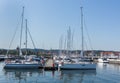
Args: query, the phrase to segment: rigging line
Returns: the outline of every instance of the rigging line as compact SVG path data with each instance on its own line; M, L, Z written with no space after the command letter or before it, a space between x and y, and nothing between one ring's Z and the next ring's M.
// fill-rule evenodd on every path
M85 29L87 33L88 40L90 45L90 48L93 50L92 44L90 36L88 32L87 26L85 22L85 15L84 17L84 23Z
M28 32L31 40L33 44L34 49L36 49L36 47L31 35L29 28L27 27Z
M15 31L12 38L10 42L9 47L7 51L6 55L8 55L10 49L15 38L16 32L17 34L18 27L20 23L20 21L18 21Z
M88 47L87 41L84 40L84 45L86 48L87 51Z

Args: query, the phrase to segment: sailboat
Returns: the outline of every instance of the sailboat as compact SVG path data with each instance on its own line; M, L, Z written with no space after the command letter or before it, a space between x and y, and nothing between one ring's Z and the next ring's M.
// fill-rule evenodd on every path
M25 41L26 48L26 52L25 59L24 60L18 59L13 61L9 60L6 60L5 62L4 69L28 69L33 68L31 69L36 69L42 66L43 65L39 62L41 61L32 61L32 59L31 57L28 61L27 58L27 32L29 32L27 25L27 18L26 21L26 32L25 30L26 34L26 43ZM24 8L23 6L22 17L21 29L20 40L20 47L18 48L19 52L19 56L22 56L21 45L22 35L23 23L24 17L23 19L24 15Z
M84 62L84 59L82 62L78 60L79 61L77 61L74 63L64 63L64 61L62 62L60 62L59 68L65 70L95 70L96 68L96 64L94 63L88 62ZM81 7L81 24L82 38L82 44L81 57L85 57L83 56L84 54L84 43L83 39L84 41L83 32L83 15L82 8L84 7Z

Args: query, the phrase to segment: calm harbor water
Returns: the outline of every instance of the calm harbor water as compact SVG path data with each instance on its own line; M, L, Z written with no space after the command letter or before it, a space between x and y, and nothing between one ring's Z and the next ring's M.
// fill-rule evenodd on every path
M67 71L69 70L59 71L52 71L36 70L4 70L3 68L3 64L4 66L3 62L0 62L0 83L120 83L120 65L110 64L97 64L97 69L95 70L80 70L74 71L76 70Z

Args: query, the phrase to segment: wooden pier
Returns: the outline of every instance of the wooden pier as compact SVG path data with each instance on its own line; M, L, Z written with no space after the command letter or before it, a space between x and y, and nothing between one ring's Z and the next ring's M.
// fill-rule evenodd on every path
M57 68L55 64L54 65L54 60L52 59L48 59L45 63L43 67L40 67L40 69L49 70L57 70Z

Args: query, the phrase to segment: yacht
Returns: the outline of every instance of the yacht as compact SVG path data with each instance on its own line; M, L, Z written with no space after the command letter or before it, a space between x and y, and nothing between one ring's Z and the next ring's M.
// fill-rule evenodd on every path
M85 62L83 59L82 61L80 60L79 59L74 62L70 61L68 63L64 63L64 58L62 62L62 59L59 63L59 66L58 67L62 70L95 70L96 68L96 64L91 62ZM81 56L79 57L84 57L84 43L83 39L84 41L83 30L83 13L82 8L84 7L81 7L81 29L82 35L81 33L82 38L81 36L82 40L81 38L82 42L82 45ZM81 58L81 59L82 59L83 58Z
M27 68L31 69L29 68L35 69L40 67L43 66L40 61L39 59L39 61L33 60L33 58L32 57L27 59L27 55L28 57L27 52L27 34L28 32L30 36L31 36L27 26L27 19L26 21L26 32L25 30L26 34L26 40L25 44L26 48L26 54L24 59L22 60L19 58L15 60L11 60L9 59L5 60L4 70L5 69L29 69ZM19 46L17 50L19 51L19 55L17 56L22 57L25 55L22 55L21 47L22 33L23 25L24 17L23 19L24 15L24 8L23 6L22 17L21 29L20 40L20 48ZM31 38L32 42L33 42L33 41Z

